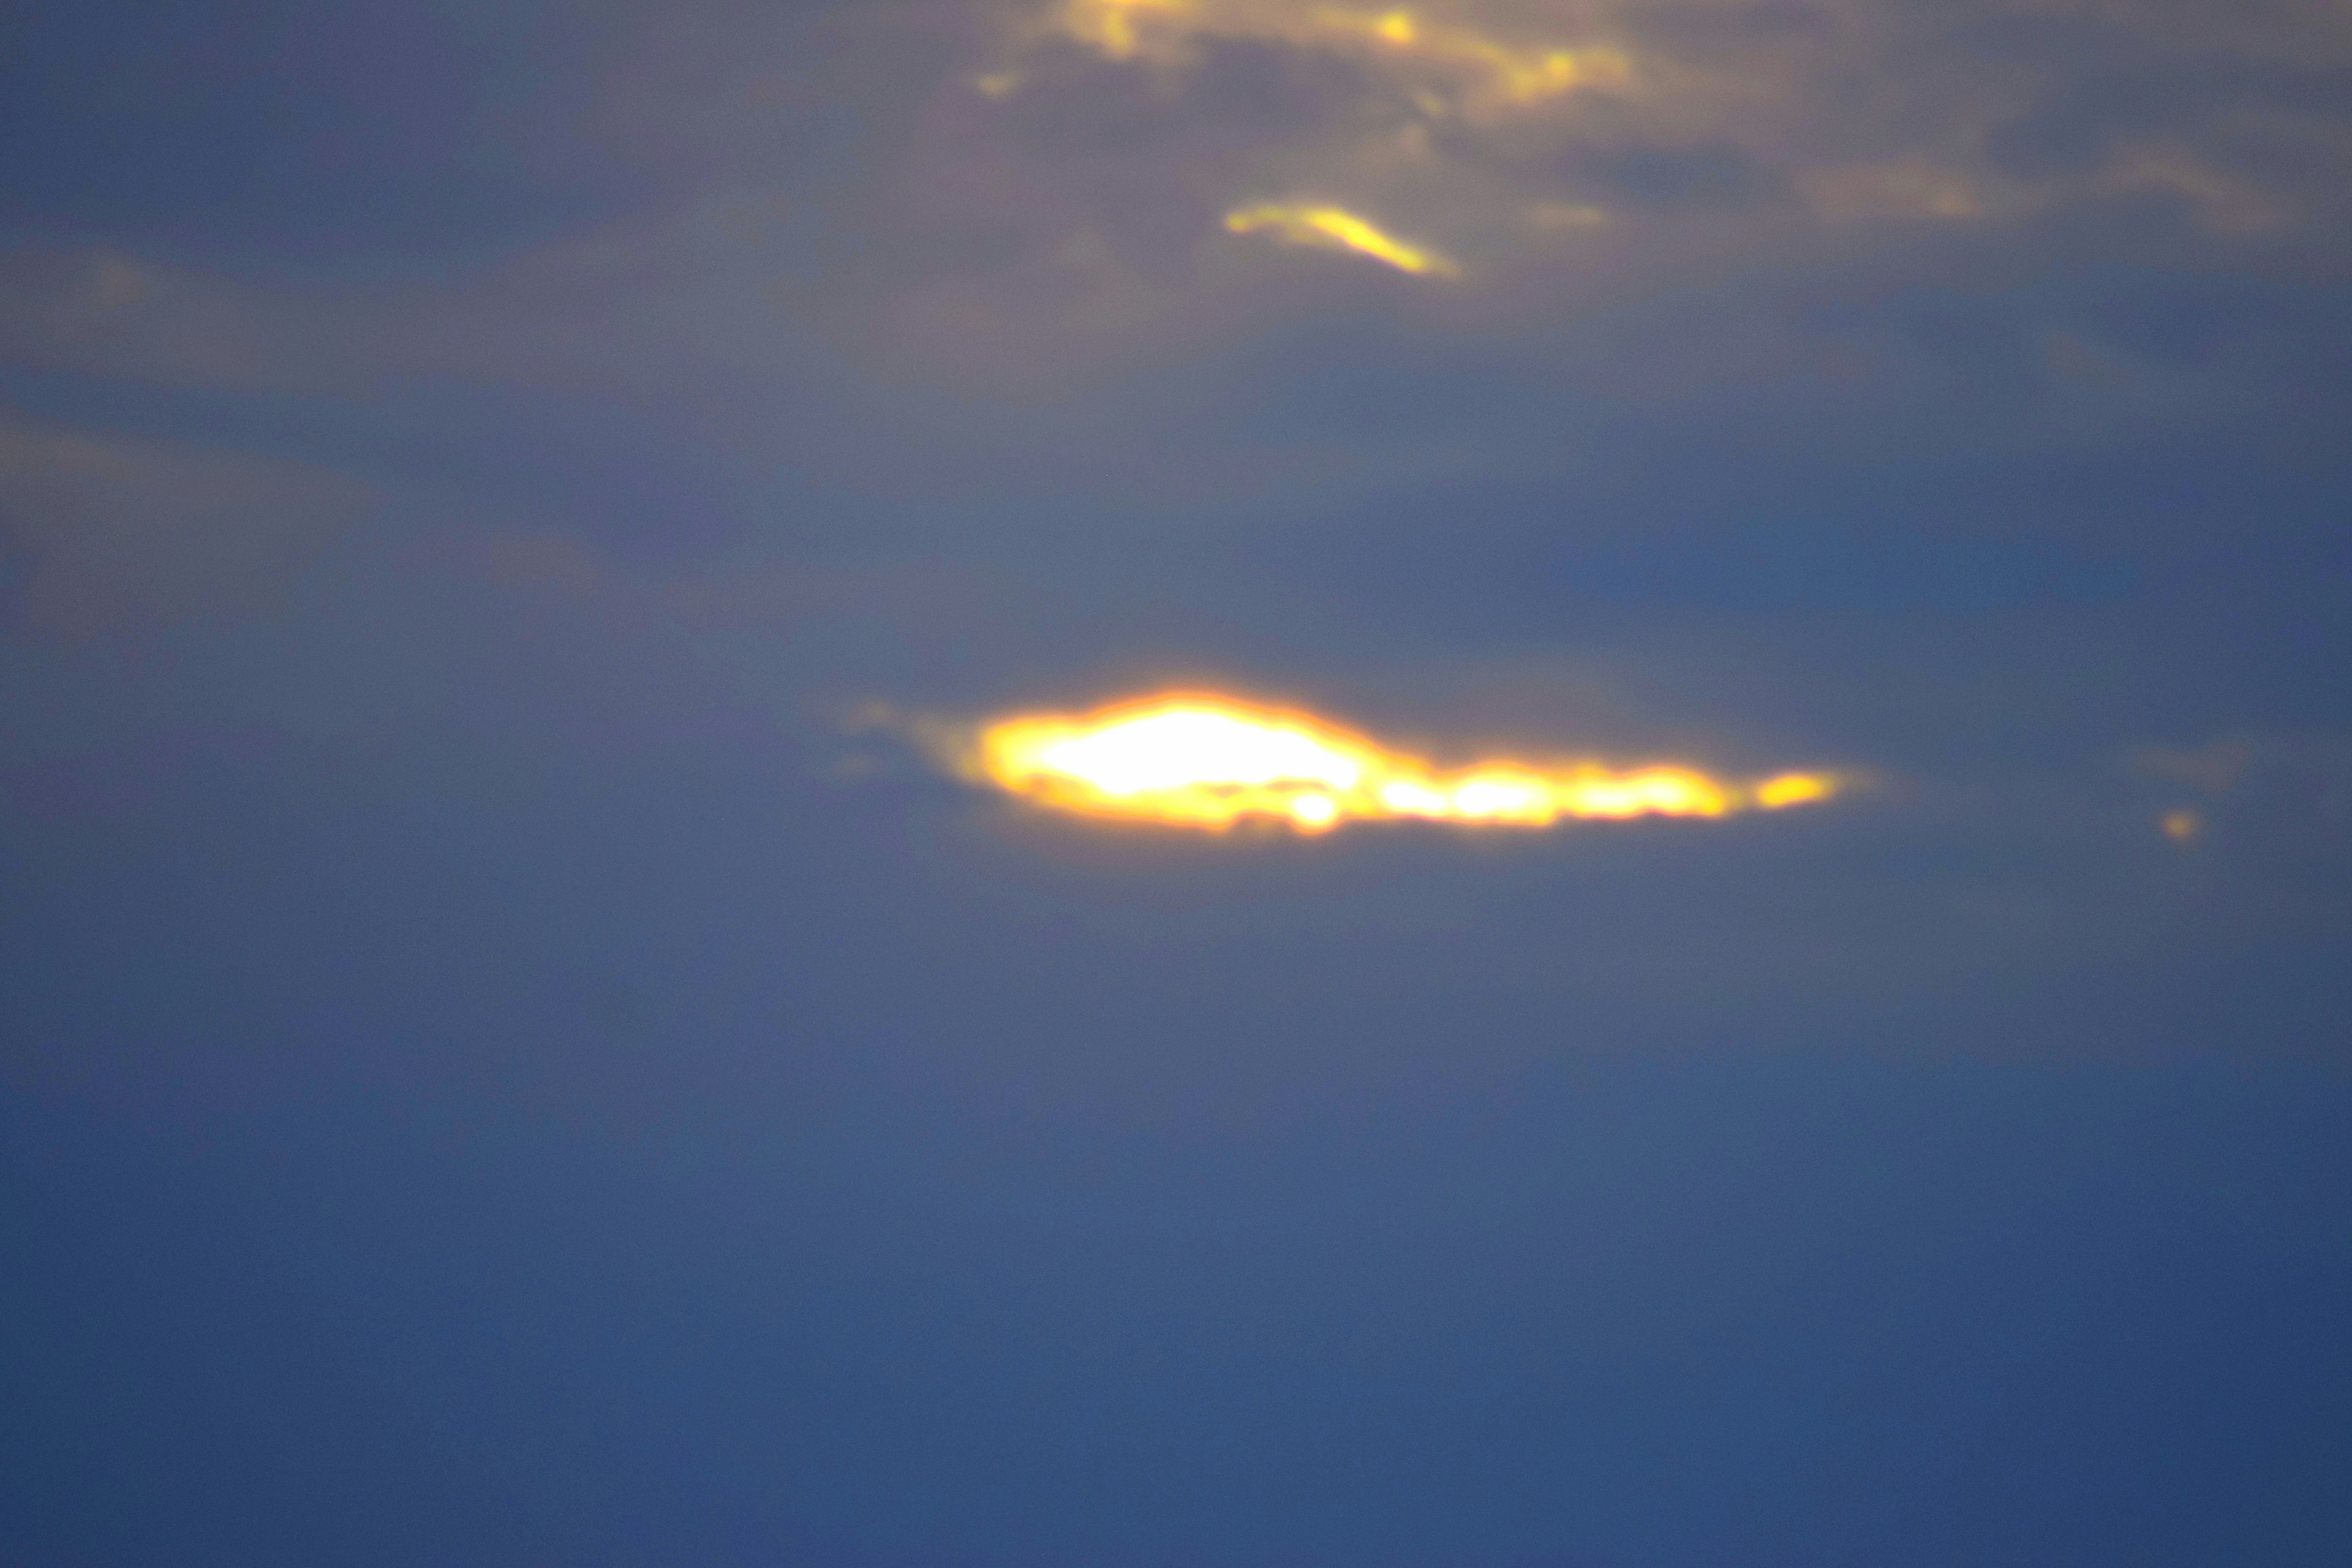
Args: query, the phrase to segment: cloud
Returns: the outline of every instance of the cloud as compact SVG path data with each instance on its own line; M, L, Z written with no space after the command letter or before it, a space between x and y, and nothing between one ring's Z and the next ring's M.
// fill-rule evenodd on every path
M2230 23L2150 6L1856 5L1247 6L1209 1L1132 11L1120 44L1103 9L925 5L908 10L616 6L598 13L596 114L564 166L606 165L617 195L556 236L377 267L241 264L124 230L96 247L19 245L0 259L0 351L41 373L191 395L139 403L138 427L232 446L263 426L279 451L327 441L353 473L646 553L820 531L845 549L999 559L1051 577L1115 532L1196 542L1158 569L1208 583L1219 557L1300 562L1301 592L1473 594L1511 605L1655 520L1696 572L1736 533L1772 583L1795 578L1815 531L2026 539L2146 540L2140 500L2188 492L2163 476L2173 453L2237 451L2341 423L2336 354L2352 324L2331 300L2326 241L2342 219L2347 115L2323 90L2345 53L2335 12L2290 5ZM2018 507L1987 474L2089 454L2105 467L2060 502ZM1862 474L1940 463L1935 483L1890 498ZM568 131L518 103L500 114L540 139ZM1365 263L1284 254L1303 242Z
M2134 769L2147 775L2188 786L2208 795L2221 795L2234 789L2244 777L2256 754L2255 743L2246 737L2233 735L2195 748L2144 747L2134 752L2131 760Z
M0 559L15 563L5 623L15 635L40 641L74 641L121 629L146 629L192 618L247 616L275 609L298 574L335 537L356 523L373 502L365 488L310 467L173 444L87 435L19 422L0 421Z
M1048 104L1089 96L1149 110L1151 128L1121 150L1138 179L1234 180L1243 160L1351 209L1391 212L1465 255L1532 255L1519 214L1542 202L1656 216L1729 204L1780 206L1819 224L2017 222L2055 209L2143 195L2175 200L2211 230L2252 233L2340 217L2352 137L2330 74L2352 58L2352 34L2337 7L2283 4L2242 25L2189 19L2155 0L2116 5L2048 4L2000 10L1854 0L1669 8L1627 4L1536 5L1507 0L1361 9L1296 0L1066 0L1027 13L976 80L981 97L1030 126ZM1243 57L1284 61L1268 78L1294 84L1290 113L1244 110L1225 88Z
M1554 967L1572 921L1597 980L1640 946L1577 879L1608 854L1660 931L1718 895L1717 854L1754 855L1723 941L1784 942L1899 985L1904 960L1977 982L1987 941L2021 966L2133 947L2192 877L2232 873L2273 819L2281 853L2323 842L2325 786L2263 806L2157 779L2123 802L2106 759L2135 736L2223 732L2251 711L2333 722L2334 578L2280 566L2279 541L2340 537L2340 472L2295 460L2341 445L2343 138L2335 13L2300 6L1790 5L1459 6L1325 16L1306 5L1163 7L1122 46L1042 6L994 37L981 5L789 8L604 5L586 117L501 107L607 194L555 231L438 226L324 255L152 224L10 228L0 303L13 395L52 419L11 426L12 625L50 637L267 607L362 489L389 494L392 527L433 528L465 584L337 580L358 616L304 623L303 655L373 626L387 650L416 625L473 643L445 657L500 685L499 743L572 709L667 735L725 681L761 744L838 691L888 690L958 710L1261 674L1426 756L1430 733L1477 741L1465 756L1528 756L1563 734L1617 758L1706 757L1719 732L1769 758L1866 755L1924 781L1919 800L1675 832L1515 838L1530 976ZM1696 735L1539 710L1516 691L1463 717L1481 671L1542 665L1593 672L1636 713L1684 715ZM1398 919L1472 919L1494 891L1482 866L1437 916L1416 906L1420 834L1363 833L1346 856L1392 855ZM1304 216L1323 208L1460 273L1411 278ZM877 847L908 840L891 803L827 797L800 814L815 839L864 811ZM2198 856L2168 855L2154 825L2169 809L2207 819ZM415 676L418 734L450 727L446 683ZM1708 859L1661 882L1665 839ZM1834 888L1794 875L1811 856L1842 858ZM1284 215L1237 237L1227 219L1264 205ZM1690 988L1687 972L1660 960L1656 995ZM642 674L690 645L692 673ZM555 649L517 673L519 642Z

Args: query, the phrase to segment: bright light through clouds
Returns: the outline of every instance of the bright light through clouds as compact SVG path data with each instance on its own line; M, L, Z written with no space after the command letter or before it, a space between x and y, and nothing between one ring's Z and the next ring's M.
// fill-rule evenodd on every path
M1356 253L1412 275L1455 277L1460 269L1448 258L1395 238L1369 221L1340 207L1329 205L1266 204L1237 209L1225 216L1224 226L1235 235L1267 231L1285 244Z
M1308 0L1070 0L1047 21L1045 30L1118 59L1143 58L1163 64L1181 64L1210 39L1254 39L1334 53L1351 59L1361 68L1409 84L1425 109L1443 117L1482 120L1540 106L1585 88L1623 86L1633 78L1632 63L1619 49L1593 40L1571 47L1541 30L1514 37L1489 33L1462 18L1438 20L1408 8L1356 9Z
M973 763L982 779L1007 792L1055 810L1217 830L1255 819L1318 833L1354 820L1430 820L1481 826L1544 827L1565 819L1622 819L1652 815L1713 818L1749 809L1775 810L1827 800L1843 787L1837 774L1793 772L1754 781L1726 780L1677 763L1616 769L1591 760L1538 763L1496 760L1447 772L1310 715L1261 707L1213 694L1171 693L1126 702L1083 715L1020 715L992 721L982 729Z
M1001 10L1006 27L994 59L971 81L982 96L1003 103L1034 90L1051 96L1077 53L1123 64L1121 90L1179 105L1217 60L1255 59L1305 80L1347 84L1357 107L1280 158L1252 160L1255 176L1223 194L1223 227L1286 245L1356 255L1420 278L1456 278L1462 269L1427 238L1402 238L1363 214L1368 208L1434 235L1444 247L1495 247L1496 234L1586 226L1608 216L1590 202L1495 200L1493 172L1526 161L1530 150L1579 118L1573 104L1607 115L1640 102L1654 87L1605 16L1514 6L1506 0L1448 0L1433 10L1326 4L1326 0L1034 0ZM1432 183L1457 149L1499 135L1514 138L1509 150L1475 159L1465 178ZM1281 200L1260 202L1268 175L1289 184ZM1570 225L1536 215L1577 212Z

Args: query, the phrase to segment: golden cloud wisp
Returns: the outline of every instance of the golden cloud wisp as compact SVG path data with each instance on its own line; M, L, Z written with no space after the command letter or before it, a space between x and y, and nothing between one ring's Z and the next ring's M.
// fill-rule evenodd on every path
M1399 240L1361 216L1334 205L1305 204L1265 204L1234 210L1223 219L1226 229L1236 235L1268 231L1283 244L1358 254L1413 276L1457 277L1459 269L1452 260L1433 251Z

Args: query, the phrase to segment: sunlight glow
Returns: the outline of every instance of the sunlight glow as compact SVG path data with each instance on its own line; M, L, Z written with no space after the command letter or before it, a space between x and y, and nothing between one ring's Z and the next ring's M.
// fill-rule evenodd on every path
M1412 275L1458 277L1459 268L1445 257L1395 238L1358 216L1333 205L1266 204L1238 209L1227 215L1223 226L1234 235L1266 231L1285 244L1360 254Z
M994 786L1052 809L1217 830L1254 818L1318 834L1350 821L1413 819L1479 826L1543 827L1565 819L1623 819L1647 816L1718 817L1748 809L1774 810L1828 800L1844 785L1835 773L1791 772L1754 783L1729 782L1681 764L1651 764L1622 771L1584 759L1542 764L1495 760L1448 772L1315 717L1203 693L1169 693L1122 703L1083 715L1018 715L990 722L980 732L971 771Z
M1507 41L1460 20L1435 22L1411 9L1360 10L1299 0L1067 0L1049 26L1051 30L1116 59L1150 58L1171 64L1192 58L1203 40L1226 37L1276 40L1298 47L1354 55L1374 68L1409 79L1441 113L1477 119L1533 107L1584 88L1623 86L1633 74L1626 55L1604 45L1571 49L1547 43Z

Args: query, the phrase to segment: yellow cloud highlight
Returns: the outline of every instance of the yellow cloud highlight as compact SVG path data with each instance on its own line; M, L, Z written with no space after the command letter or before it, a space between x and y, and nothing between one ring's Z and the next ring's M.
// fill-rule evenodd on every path
M1264 707L1213 694L1177 692L1139 699L1077 716L1029 713L984 724L968 764L977 777L1013 795L1062 812L1222 831L1249 819L1281 824L1311 835L1354 821L1421 820L1483 826L1545 827L1565 819L1623 819L1651 816L1717 818L1748 809L1776 810L1828 800L1843 788L1843 780L1828 773L1787 773L1749 784L1722 779L1686 766L1656 763L1621 771L1590 760L1545 764L1495 760L1448 772L1312 715Z
M1628 58L1613 48L1514 44L1466 25L1433 22L1410 9L1366 10L1274 0L1067 0L1048 28L1115 59L1143 58L1172 63L1192 58L1202 38L1255 37L1357 56L1391 76L1409 78L1446 111L1476 116L1500 110L1532 106L1585 87L1623 84L1633 76Z
M1391 237L1369 221L1337 205L1266 204L1236 209L1225 216L1224 227L1237 235L1266 231L1285 244L1360 254L1409 274L1452 278L1459 276L1459 268L1446 257Z
M1568 49L1556 47L1514 48L1472 28L1430 26L1406 10L1371 16L1320 8L1312 14L1305 42L1327 42L1353 34L1365 34L1415 61L1461 78L1474 100L1525 107L1589 86L1622 84L1631 78L1631 64L1622 54L1609 48Z
M1061 28L1073 37L1094 46L1114 58L1128 58L1139 51L1139 25L1179 31L1196 24L1201 7L1192 0L1072 0L1062 15Z

